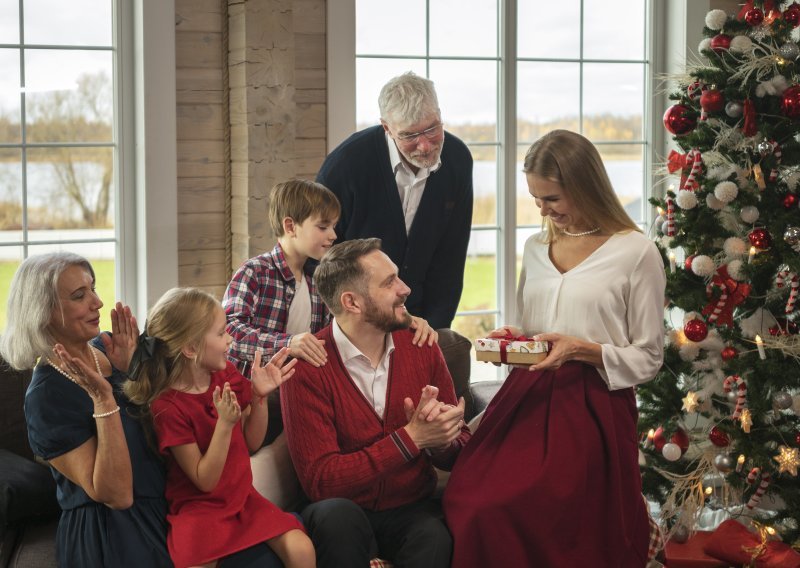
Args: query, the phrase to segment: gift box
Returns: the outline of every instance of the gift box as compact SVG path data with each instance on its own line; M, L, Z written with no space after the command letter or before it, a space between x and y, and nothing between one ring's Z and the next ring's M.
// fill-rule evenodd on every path
M728 566L727 563L708 555L704 552L704 548L712 532L698 531L690 539L684 543L678 543L671 540L667 542L665 549L665 555L666 559L665 566L668 568L724 568Z
M785 543L774 540L763 541L759 534L750 531L740 523L734 520L726 520L710 535L704 546L704 551L708 554L721 559L736 566L747 565L752 565L758 568L800 568L800 554Z
M530 365L541 362L547 356L548 346L547 341L534 341L530 338L524 337L494 337L492 338L479 338L474 341L477 360L480 361Z

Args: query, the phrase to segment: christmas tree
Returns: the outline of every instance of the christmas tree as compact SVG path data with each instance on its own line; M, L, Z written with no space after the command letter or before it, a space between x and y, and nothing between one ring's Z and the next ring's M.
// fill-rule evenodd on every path
M800 538L800 337L797 323L800 262L800 49L800 4L749 0L737 15L714 9L707 14L698 58L677 81L678 89L669 96L675 103L664 114L664 123L679 150L669 153L665 197L650 200L659 210L654 236L666 262L668 308L664 365L654 380L638 389L644 465L642 469L646 496L662 503L662 516L674 536L693 530L704 511L723 511L723 517L757 520L790 545Z

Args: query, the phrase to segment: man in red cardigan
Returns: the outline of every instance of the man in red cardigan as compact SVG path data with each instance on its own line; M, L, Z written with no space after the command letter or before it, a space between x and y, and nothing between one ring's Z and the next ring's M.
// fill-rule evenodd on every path
M470 435L463 421L464 400L456 401L453 384L438 345L413 345L409 314L403 305L410 291L398 276L398 269L380 249L380 239L356 239L337 244L323 257L314 277L319 292L335 319L318 334L328 353L328 364L317 368L299 360L294 378L281 386L281 402L289 449L302 486L312 502L301 514L317 550L318 566L335 568L368 567L370 558L377 556L391 560L396 567L449 567L453 542L443 522L439 503L430 499L436 485L434 466L448 471Z

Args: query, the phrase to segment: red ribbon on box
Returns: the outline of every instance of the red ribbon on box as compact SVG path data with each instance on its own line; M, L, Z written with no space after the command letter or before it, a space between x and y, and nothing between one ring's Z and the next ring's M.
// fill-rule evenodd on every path
M759 550L762 545L759 535L752 533L745 527L737 521L730 519L725 521L710 535L704 547L704 553L734 565L754 566L758 568L800 568L800 554L785 543L777 541L767 541L764 545L763 551L759 551L755 559L753 550Z
M500 351L501 363L507 363L507 348L510 342L517 341L533 341L533 339L524 335L515 336L506 330L506 334L503 336L495 336L491 338L500 340Z

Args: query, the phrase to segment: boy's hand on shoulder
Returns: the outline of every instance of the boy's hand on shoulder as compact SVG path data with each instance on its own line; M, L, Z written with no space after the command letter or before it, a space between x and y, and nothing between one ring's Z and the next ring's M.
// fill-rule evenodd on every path
M411 316L411 322L410 327L414 332L414 336L411 343L421 347L427 342L427 346L431 346L438 341L438 334L428 323L425 319L415 316Z
M289 343L292 356L302 359L317 367L324 366L327 362L327 353L324 346L324 341L319 339L309 332L293 335Z

